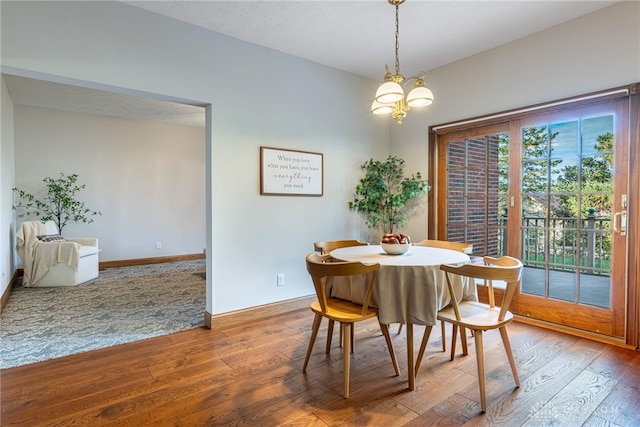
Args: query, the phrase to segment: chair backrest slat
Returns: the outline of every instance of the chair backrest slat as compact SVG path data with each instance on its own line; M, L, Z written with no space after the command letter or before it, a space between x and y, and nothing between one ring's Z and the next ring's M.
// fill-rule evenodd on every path
M454 288L451 282L450 276L449 274L445 272L445 274L450 295L451 303L452 306L457 320L461 320L461 316L459 308L457 296Z

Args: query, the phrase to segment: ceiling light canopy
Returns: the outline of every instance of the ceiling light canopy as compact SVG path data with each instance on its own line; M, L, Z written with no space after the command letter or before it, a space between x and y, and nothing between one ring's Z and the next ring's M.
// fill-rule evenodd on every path
M372 114L390 114L400 125L403 119L411 107L421 107L429 105L433 102L434 98L432 93L424 84L425 73L421 71L418 75L406 79L400 72L399 57L399 21L398 17L399 7L405 0L387 0L391 5L395 6L396 11L395 24L396 28L395 37L395 74L391 74L388 65L385 65L386 72L383 83L381 83L376 92L371 108ZM415 81L414 86L405 98L403 86L411 81Z

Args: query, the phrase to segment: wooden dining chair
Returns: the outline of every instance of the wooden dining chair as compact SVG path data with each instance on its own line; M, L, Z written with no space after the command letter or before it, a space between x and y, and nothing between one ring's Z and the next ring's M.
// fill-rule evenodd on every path
M507 332L506 326L513 320L513 316L509 309L512 298L520 283L523 265L518 259L507 256L496 258L484 256L485 265L475 264L454 265L444 264L439 268L445 272L452 303L438 312L437 318L442 322L452 323L455 331L457 327L470 329L474 333L478 375L482 412L486 412L486 399L484 369L483 336L484 331L499 329L502 340L517 387L520 383ZM459 302L449 276L453 274L464 276L477 283L477 279L483 280L487 285L489 304L464 300ZM492 281L506 281L506 287L500 304L497 308ZM417 374L432 328L428 326L424 334L415 367ZM462 352L467 355L467 349L465 344Z
M349 388L351 333L353 324L370 318L377 317L377 309L369 306L377 271L380 269L380 264L364 264L360 262L325 262L331 257L327 254L321 255L314 252L306 256L306 265L313 282L317 298L310 306L315 315L310 339L302 371L305 373L319 329L323 317L335 322L339 322L342 333L343 341L344 381L344 397L349 398ZM363 305L344 300L327 296L326 290L327 279L331 277L360 275L371 273L371 278L368 284ZM386 341L396 375L400 374L398 364L387 325L379 324ZM329 354L329 346L325 351Z
M314 245L314 250L322 254L329 254L332 250L346 247L359 246L368 246L369 243L360 241L355 239L346 239L342 240L338 240L315 242ZM334 327L334 322L330 320L329 325L327 339L327 347L328 349L331 345ZM352 323L351 328L351 350L354 351L354 327ZM342 330L340 330L340 343L342 343Z
M316 242L314 244L314 250L323 254L329 254L332 250L345 247L360 246L365 246L370 244L368 243L353 239L348 240L339 240Z
M453 250L467 254L471 253L473 249L473 244L462 242L454 242L439 240L435 240L425 239L419 242L413 243L414 246L419 246L432 247ZM441 322L441 329L442 351L446 351L446 335L445 326L444 322ZM402 330L402 323L399 327L397 333L400 334ZM453 337L454 341L457 338ZM451 344L454 346L454 343Z

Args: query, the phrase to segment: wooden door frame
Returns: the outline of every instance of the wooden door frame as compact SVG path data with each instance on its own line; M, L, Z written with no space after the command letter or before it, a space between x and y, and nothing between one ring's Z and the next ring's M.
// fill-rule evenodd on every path
M629 236L628 261L628 279L633 286L628 286L627 303L627 344L632 345L637 349L640 345L640 250L638 243L640 243L640 197L636 197L629 200L628 213L628 230ZM636 189L636 195L640 186L640 140L640 127L638 123L640 115L640 84L634 84L630 91L630 97L629 116L631 120L629 127L630 140L629 153L629 164L637 167L630 167L629 188Z
M540 110L540 113L550 113L563 110L569 107L579 107L594 103L598 103L623 97L629 99L629 165L640 165L640 82L629 85L526 107L476 117L456 122L451 122L430 126L428 130L428 168L428 178L434 188L428 198L428 238L435 239L441 238L442 224L438 224L437 208L445 189L439 189L438 184L444 172L438 170L438 157L444 154L438 151L438 136L456 131L486 126L531 115L533 110ZM625 344L634 348L639 348L640 338L640 250L634 242L640 242L640 197L629 197L629 204L627 209L628 227L627 276L626 292L627 296L626 309ZM640 188L640 168L629 167L628 189ZM509 246L510 253L518 248ZM511 135L518 135L519 131L514 133L510 128Z

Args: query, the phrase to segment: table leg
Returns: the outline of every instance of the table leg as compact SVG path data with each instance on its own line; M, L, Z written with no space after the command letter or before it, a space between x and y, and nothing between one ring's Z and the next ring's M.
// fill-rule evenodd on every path
M408 376L409 390L413 391L415 388L415 379L414 356L414 349L413 328L413 324L407 323L406 331L407 341L407 352L408 366L407 364Z

